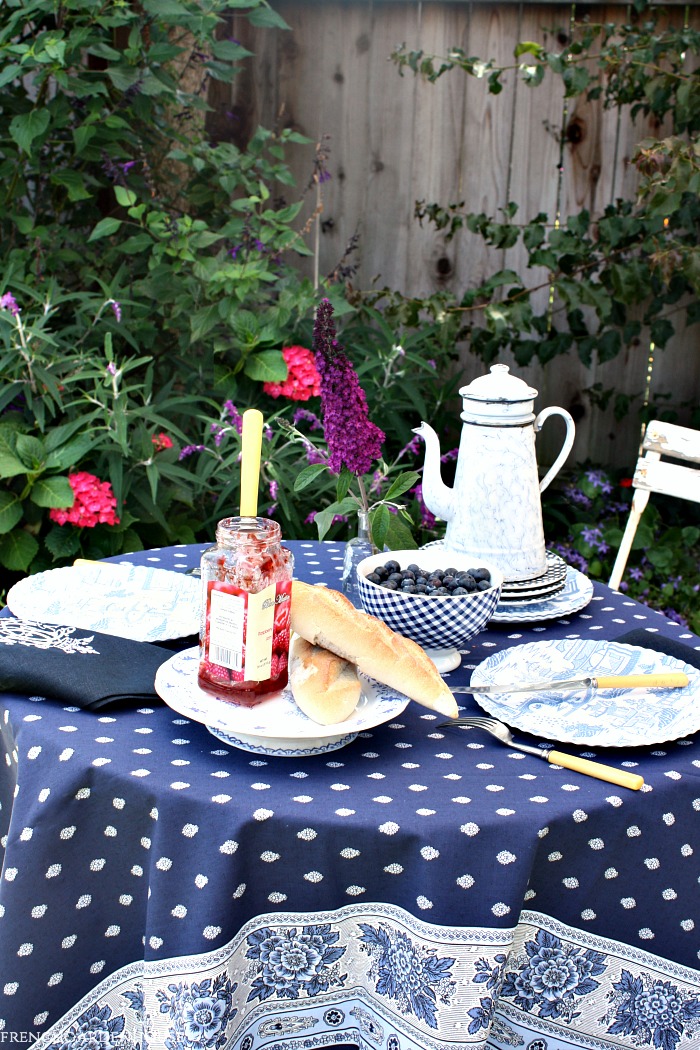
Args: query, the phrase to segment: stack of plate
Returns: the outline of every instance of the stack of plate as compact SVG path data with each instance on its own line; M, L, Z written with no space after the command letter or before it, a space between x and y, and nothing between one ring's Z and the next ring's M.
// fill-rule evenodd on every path
M567 573L567 566L563 559L552 551L547 551L547 564L545 572L529 579L517 581L507 581L503 584L500 603L509 605L520 603L539 603L560 593L565 588Z
M572 566L568 565L554 552L548 551L546 572L529 580L505 583L495 612L489 622L495 624L519 624L556 619L581 611L589 604L593 596L593 582ZM444 540L430 541L425 547L444 547Z

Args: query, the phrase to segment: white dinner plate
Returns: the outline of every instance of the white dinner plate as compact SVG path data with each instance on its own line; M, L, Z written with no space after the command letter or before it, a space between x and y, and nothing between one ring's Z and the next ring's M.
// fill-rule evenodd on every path
M609 641L563 639L522 644L492 655L475 668L471 681L480 685L526 683L546 679L684 671L690 680L687 687L660 689L583 689L576 691L543 691L531 693L474 694L474 698L483 709L508 725L544 739L592 746L631 747L662 743L695 733L700 727L700 672L692 666L658 651Z
M153 642L196 635L199 630L201 595L201 581L163 569L117 563L95 562L63 567L25 577L10 588L7 597L8 609L19 618L92 630L134 640Z
M200 688L197 679L199 659L198 647L193 647L177 654L160 666L155 679L156 693L177 713L204 724L211 733L228 744L255 753L286 757L322 754L342 747L354 740L359 732L373 728L400 714L410 701L407 697L362 676L362 695L356 710L344 722L331 726L322 726L308 718L297 706L289 689L281 690L254 707L239 706Z
M557 594L545 599L520 600L510 604L500 602L490 622L497 623L526 623L560 618L582 610L589 604L593 596L593 584L591 580L572 566L568 566L565 587Z

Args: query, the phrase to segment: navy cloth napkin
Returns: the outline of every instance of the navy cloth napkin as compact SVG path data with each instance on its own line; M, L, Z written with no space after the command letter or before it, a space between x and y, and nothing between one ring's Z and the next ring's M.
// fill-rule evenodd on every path
M636 629L615 638L616 642L637 646L661 652L700 669L700 651L686 644L643 629Z
M45 624L4 616L0 620L0 691L57 699L87 710L99 710L108 706L158 701L154 686L155 674L160 665L172 657L172 651L154 644L127 639L74 627Z

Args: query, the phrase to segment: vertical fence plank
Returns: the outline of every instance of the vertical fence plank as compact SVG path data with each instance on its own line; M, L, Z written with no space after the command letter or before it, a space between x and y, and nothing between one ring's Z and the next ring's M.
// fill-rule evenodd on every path
M485 82L454 70L430 86L408 72L402 78L388 56L399 43L443 56L455 44L469 55L514 66L513 50L520 39L537 40L549 49L564 48L572 6L558 3L472 3L363 0L275 0L273 5L292 27L287 31L252 29L241 16L232 15L232 34L256 53L243 75L235 79L230 98L215 89L216 136L243 142L258 122L266 127L289 126L328 144L330 180L321 187L323 211L315 224L315 190L307 191L313 165L314 147L295 146L288 157L298 185L282 190L289 200L305 194L300 226L307 224L309 245L318 229L318 266L321 277L333 270L354 233L359 233L355 288L386 287L421 298L443 288L458 295L504 266L522 273L529 286L542 285L534 306L541 311L547 302L546 272L526 271L523 247L499 253L463 229L452 239L413 218L416 199L446 205L463 201L465 209L496 216L510 199L520 205L516 221L528 222L540 211L554 217L560 204L560 221L586 207L596 216L617 197L633 198L638 175L631 160L636 142L646 134L657 135L653 122L579 98L564 104L562 84L553 75L539 88L527 89L514 69L505 75L503 93L491 96ZM539 390L538 409L554 403L573 411L578 419L574 458L622 464L635 458L639 432L634 418L619 424L611 408L591 410L588 390L596 385L629 395L643 395L647 381L648 339L608 363L587 366L568 354L542 368L537 362L526 368L505 363ZM665 351L656 353L649 391L690 402L700 387L697 332L679 330ZM600 4L587 9L593 21L621 23L630 18L631 8ZM459 362L464 383L484 372L486 367L465 349ZM544 433L541 439L542 459L547 462L555 456L560 435ZM683 20L685 8L671 7L669 21ZM300 271L312 275L313 260L298 259ZM692 7L691 19L698 22L698 7ZM563 134L562 172L558 168Z

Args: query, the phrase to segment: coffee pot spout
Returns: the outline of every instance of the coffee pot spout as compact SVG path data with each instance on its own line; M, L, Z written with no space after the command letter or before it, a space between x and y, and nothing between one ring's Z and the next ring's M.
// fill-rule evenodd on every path
M437 517L449 522L454 513L454 490L443 483L440 466L440 448L439 439L433 428L425 422L421 422L420 426L412 431L423 439L426 445L422 481L422 498L427 508Z

